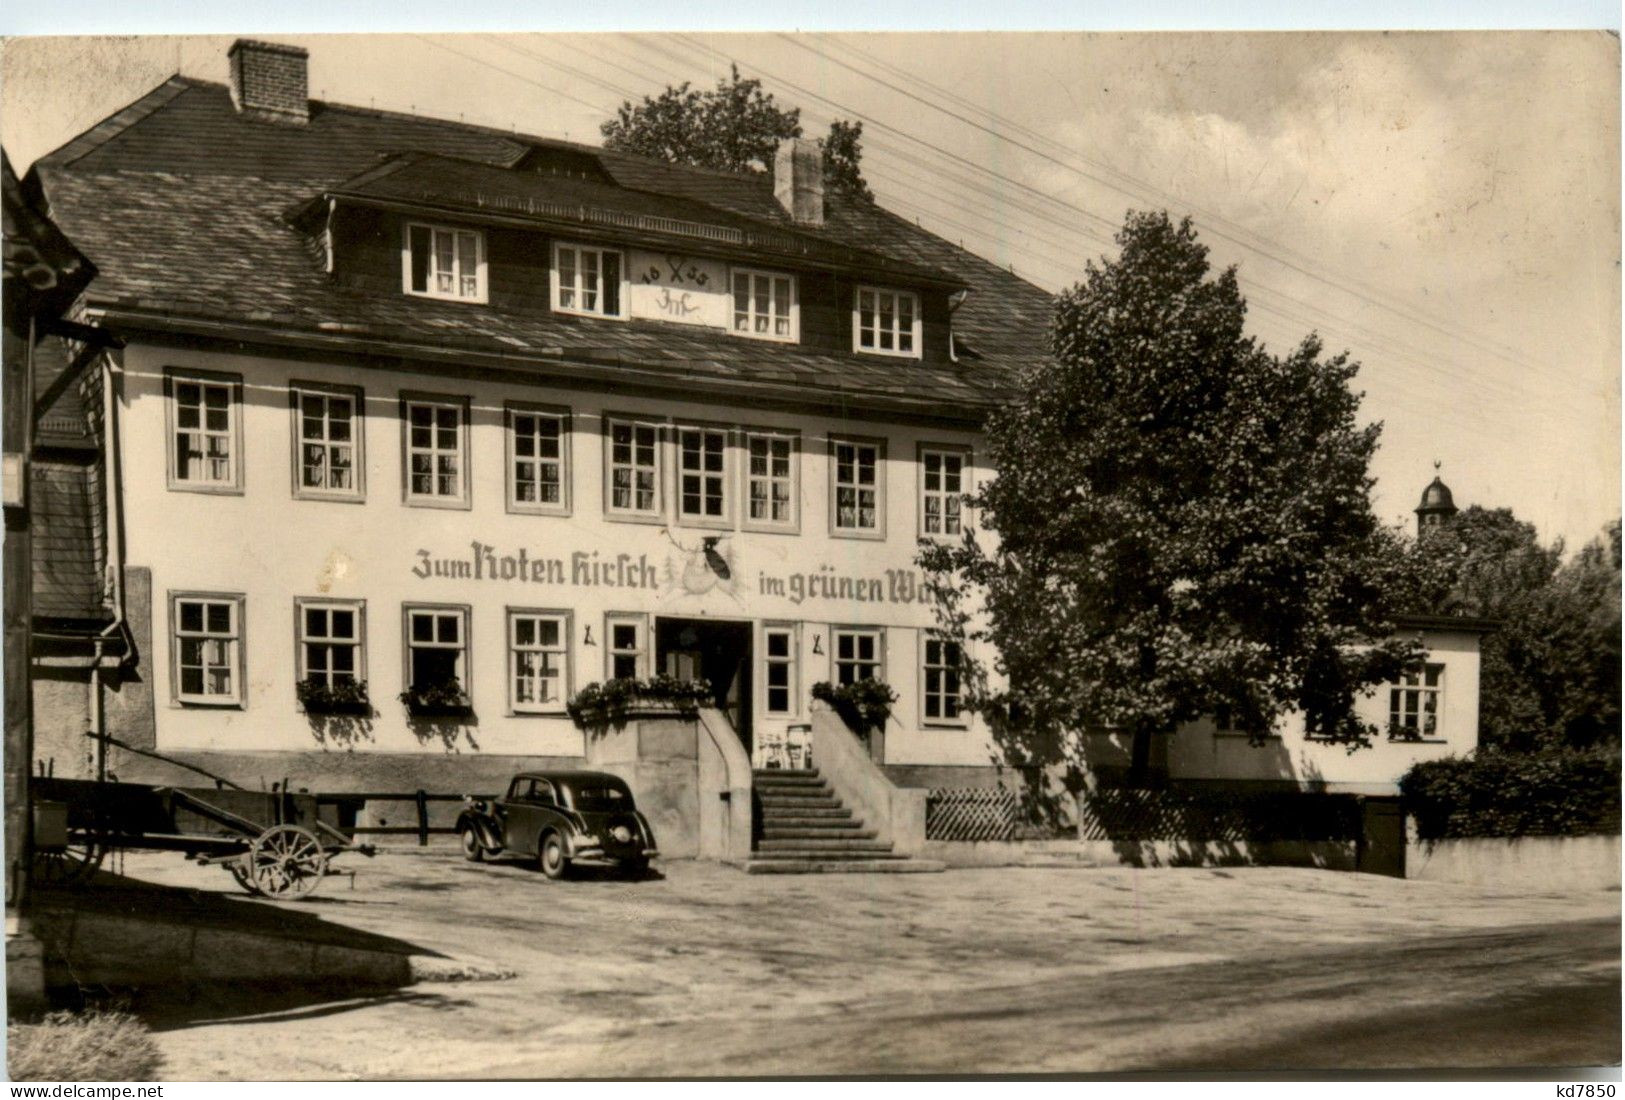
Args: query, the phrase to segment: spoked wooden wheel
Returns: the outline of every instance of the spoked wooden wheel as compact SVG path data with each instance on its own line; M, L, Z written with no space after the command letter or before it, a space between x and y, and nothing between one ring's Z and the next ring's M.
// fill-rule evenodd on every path
M95 832L86 831L73 833L64 849L36 852L34 868L34 882L44 886L65 887L84 883L94 874L105 856L107 849Z
M319 884L326 871L326 855L315 835L300 826L284 824L268 829L253 841L248 854L247 874L254 890L267 897L292 900L308 896Z

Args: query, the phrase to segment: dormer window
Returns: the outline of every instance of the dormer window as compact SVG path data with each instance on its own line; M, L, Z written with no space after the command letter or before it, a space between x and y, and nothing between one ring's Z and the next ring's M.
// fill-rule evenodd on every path
M784 274L735 268L732 273L733 313L733 330L736 334L767 340L794 342L798 339L799 321L794 277Z
M478 231L410 222L405 229L402 258L403 266L403 289L409 294L434 298L482 303L487 302L487 277L484 235Z
M625 268L621 251L569 243L554 243L552 281L552 308L559 312L614 318L624 317L623 273Z
M913 292L859 285L856 289L853 317L854 349L862 352L920 359L921 332L918 296Z

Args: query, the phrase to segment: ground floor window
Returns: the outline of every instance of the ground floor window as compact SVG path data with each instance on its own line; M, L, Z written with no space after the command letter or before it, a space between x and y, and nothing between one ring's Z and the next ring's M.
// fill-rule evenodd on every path
M299 636L300 680L325 688L331 688L354 683L362 678L362 604L350 601L298 600L297 617Z
M172 661L174 668L174 690L177 701L185 703L236 704L241 703L242 655L242 597L233 595L183 594L172 597Z
M606 619L606 676L611 679L639 678L645 676L647 667L647 634L646 621L642 616L612 615Z
M836 628L833 632L835 677L837 685L847 685L866 679L882 680L881 647L881 633L878 629L858 628Z
M1388 730L1390 737L1401 740L1439 737L1438 725L1444 668L1443 664L1428 664L1418 671L1402 674L1397 682L1389 685L1389 713Z
M923 714L926 721L962 722L961 675L961 650L958 642L928 636L924 643L922 676L924 700Z
M793 715L796 710L796 660L794 629L786 626L769 626L763 630L764 658L764 705L767 715Z
M466 608L437 606L406 607L407 690L425 703L442 703L454 701L453 697L466 700L469 689L468 664L468 613Z
M555 711L561 708L568 690L568 614L555 611L516 611L509 611L510 678L510 707L517 712Z

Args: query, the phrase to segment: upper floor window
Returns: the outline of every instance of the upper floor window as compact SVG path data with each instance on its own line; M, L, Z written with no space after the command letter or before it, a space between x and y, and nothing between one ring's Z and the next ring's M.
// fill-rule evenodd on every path
M659 485L660 475L659 425L650 422L627 419L606 418L606 512L610 514L658 519L660 515Z
M468 500L467 401L450 398L404 396L402 400L406 467L405 497L408 503L465 507Z
M1391 738L1406 740L1436 739L1440 736L1439 725L1444 668L1443 664L1426 664L1420 670L1401 674L1398 681L1389 685L1389 712L1388 731Z
M406 228L403 250L403 282L406 293L434 298L480 302L487 301L487 282L484 235L479 231L409 222Z
M562 515L569 513L569 414L567 410L511 405L507 408L508 430L509 505L512 510Z
M624 316L622 286L624 263L620 251L576 244L554 243L552 276L553 308L557 311L615 318Z
M967 456L963 450L956 448L922 447L920 451L920 533L925 536L958 536L963 530L962 499L966 489Z
M169 488L235 493L242 489L241 453L242 449L241 403L242 383L240 376L203 372L173 372L165 375L170 397Z
M769 432L745 431L746 499L744 525L748 528L794 531L798 522L796 492L797 439L794 435Z
M789 275L735 268L732 275L733 309L733 329L736 333L762 339L790 342L798 340L799 312L795 297L795 279Z
M912 358L920 358L920 322L918 296L912 292L865 286L856 289L853 323L855 350Z
M728 520L727 473L728 431L720 428L682 427L677 430L678 448L679 514L682 519L725 524Z
M359 499L363 493L362 426L362 398L359 390L295 383L290 392L290 401L293 408L296 463L295 496Z
M882 537L883 481L881 477L883 457L881 444L877 441L831 439L831 470L832 526L835 533Z
M206 594L176 594L171 601L172 662L175 699L182 703L237 705L242 702L242 596Z

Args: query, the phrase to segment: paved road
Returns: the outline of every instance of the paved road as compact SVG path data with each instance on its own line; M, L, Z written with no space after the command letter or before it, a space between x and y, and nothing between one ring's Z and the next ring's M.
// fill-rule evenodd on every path
M445 851L389 853L362 867L355 891L325 890L315 905L326 918L518 972L511 981L421 984L386 996L308 995L192 1003L152 1015L171 1077L200 1079L932 1073L1589 1065L1620 1061L1620 896L1616 891L1567 897L1487 893L1473 888L1295 869L1181 870L990 869L923 876L748 877L710 864L674 863L662 878L632 884L605 878L550 885L523 867L466 865ZM159 857L130 857L130 874L215 889L225 877Z

